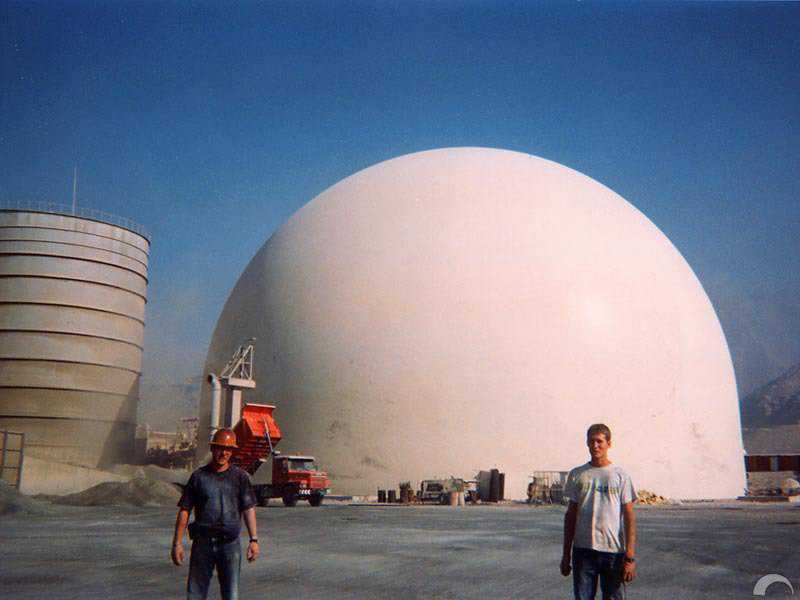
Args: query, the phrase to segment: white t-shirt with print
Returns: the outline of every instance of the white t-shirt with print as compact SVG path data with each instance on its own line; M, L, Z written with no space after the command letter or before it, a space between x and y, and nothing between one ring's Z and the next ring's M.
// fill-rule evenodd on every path
M622 517L622 505L634 501L636 495L630 476L621 468L612 464L604 467L595 467L589 462L570 471L567 480L564 493L571 501L577 503L577 519L574 546L598 551L620 553L625 551L624 525Z

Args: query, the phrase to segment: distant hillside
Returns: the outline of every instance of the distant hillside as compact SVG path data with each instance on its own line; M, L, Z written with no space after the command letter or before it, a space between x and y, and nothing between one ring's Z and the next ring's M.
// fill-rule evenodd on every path
M777 378L741 400L742 426L747 429L791 425L800 423L800 363Z
M766 383L779 376L800 361L800 279L796 278L779 284L774 282L754 286L725 275L704 273L701 279L718 315L727 340L734 366L740 397L759 389Z

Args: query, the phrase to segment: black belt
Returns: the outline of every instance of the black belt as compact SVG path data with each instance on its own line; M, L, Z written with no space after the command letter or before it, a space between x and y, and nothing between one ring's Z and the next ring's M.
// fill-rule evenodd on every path
M196 522L191 522L188 527L189 538L193 540L197 539L219 543L228 543L238 539L239 535L238 532L235 536L219 534L209 534L203 531L203 528Z
M200 541L212 542L217 543L229 543L238 540L238 536L222 536L218 535L214 536L207 536L199 535L196 539Z

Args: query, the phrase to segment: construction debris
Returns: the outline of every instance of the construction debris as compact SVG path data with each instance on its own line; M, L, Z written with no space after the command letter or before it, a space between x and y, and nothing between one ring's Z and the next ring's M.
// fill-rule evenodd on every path
M781 483L780 487L781 491L784 496L793 496L800 495L800 483L796 479L790 478L785 478Z
M111 505L134 506L175 506L180 498L180 492L178 486L169 483L142 478L134 478L127 482L105 482L78 493L53 498L53 503L78 506L107 506Z
M146 425L137 427L136 436L136 451L138 458L147 464L151 464L170 469L184 469L193 467L198 438L198 421L196 417L179 419L175 432L164 432L152 430Z
M650 505L656 505L660 504L671 503L669 499L659 495L653 493L647 490L642 489L637 492L637 501L639 504Z
M567 471L535 471L531 476L531 481L528 485L527 492L527 502L530 504L563 504L567 502L564 497L564 487L568 473Z

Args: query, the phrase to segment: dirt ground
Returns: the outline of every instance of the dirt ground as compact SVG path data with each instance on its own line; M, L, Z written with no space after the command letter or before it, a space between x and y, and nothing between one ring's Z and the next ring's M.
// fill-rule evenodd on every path
M243 565L241 599L436 599L469 600L571 598L571 582L559 575L563 511L562 507L498 506L439 507L357 506L330 503L314 509L304 504L288 509L278 505L257 509L263 556L256 563ZM20 513L0 516L0 596L17 600L162 599L183 598L188 567L174 567L168 560L175 509L168 507L87 507L59 506L53 513L34 515ZM753 586L761 576L774 573L788 577L800 596L800 507L796 505L756 505L732 502L686 504L678 506L645 506L638 508L640 548L638 554L639 577L628 589L628 599L674 599L753 598ZM786 597L787 587L775 583L766 591L769 597ZM215 583L209 598L219 598Z

